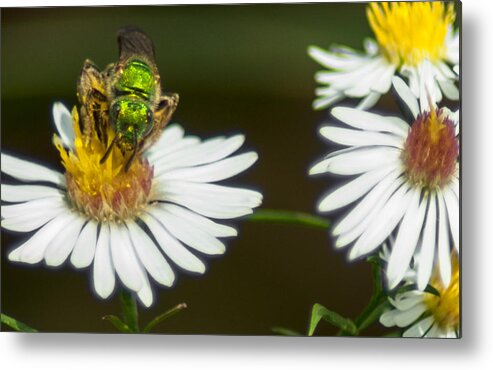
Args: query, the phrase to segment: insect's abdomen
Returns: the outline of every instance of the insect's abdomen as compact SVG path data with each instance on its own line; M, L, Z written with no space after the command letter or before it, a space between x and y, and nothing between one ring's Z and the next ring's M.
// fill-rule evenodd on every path
M139 96L144 99L148 100L152 100L155 94L156 86L156 81L152 69L145 63L139 60L134 60L125 64L121 73L114 85L115 96L127 95L130 94Z

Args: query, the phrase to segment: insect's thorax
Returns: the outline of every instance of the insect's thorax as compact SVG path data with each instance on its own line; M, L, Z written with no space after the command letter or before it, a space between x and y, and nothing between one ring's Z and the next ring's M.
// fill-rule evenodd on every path
M115 71L112 89L115 96L130 95L135 95L149 101L154 101L156 95L159 82L159 76L155 74L151 66L142 60L136 59L128 61L122 65L118 66Z

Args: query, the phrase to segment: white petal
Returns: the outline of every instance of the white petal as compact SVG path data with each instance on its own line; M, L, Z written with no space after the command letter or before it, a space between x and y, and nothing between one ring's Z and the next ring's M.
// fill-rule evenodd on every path
M384 133L348 129L330 126L325 126L320 129L321 135L333 142L344 145L351 146L372 146L377 145L398 147L399 148L403 146L403 139L402 137Z
M395 171L375 186L358 204L354 209L350 212L334 227L333 232L334 235L339 235L343 233L346 233L353 229L369 215L379 201L384 198L384 194L388 193L387 197L384 201L388 199L394 190L401 184L402 180L397 180L400 171Z
M72 252L70 260L74 267L79 268L84 268L89 266L93 262L96 247L97 237L97 228L98 224L95 220L91 220L86 223L79 236Z
M430 197L429 206L426 217L426 220L424 228L420 251L417 257L417 279L418 289L422 291L426 288L431 276L435 254L436 240L436 224L437 220L436 209L436 197L434 193L431 193Z
M6 218L22 216L28 213L38 213L45 212L47 209L54 208L66 207L64 201L59 198L43 198L29 201L24 203L20 203L11 205L5 205L1 207L1 213L3 218Z
M419 89L420 106L421 112L427 111L431 110L430 103L434 105L434 104L441 101L442 97L441 91L438 86L433 72L433 68L430 62L425 59L418 67L419 84L420 90Z
M418 319L423 313L426 309L426 305L424 304L418 304L416 305L410 309L405 311L399 311L399 314L396 315L395 318L396 325L399 327L406 327L408 326Z
M61 214L45 225L39 230L28 240L23 244L9 254L8 258L12 261L23 262L33 264L40 262L43 258L47 247L50 242L68 223L70 221L66 214Z
M398 310L394 309L384 312L381 316L380 315L379 321L383 326L387 327L391 327L396 325L395 320L395 316L398 312Z
M359 102L356 108L358 109L365 110L372 108L378 101L380 99L381 95L380 93L374 92L372 91L363 99Z
M161 150L168 147L173 144L178 142L182 140L184 133L184 129L178 124L174 123L167 126L158 141L151 147L149 151L153 153L157 150Z
M158 186L154 199L159 200L166 201L169 195L173 194L185 196L203 201L208 201L212 203L217 203L217 205L250 207L251 208L259 206L262 201L262 197L261 193L247 189L238 188L206 183L198 183L183 181L177 181L171 180L164 182Z
M438 202L438 259L440 275L442 281L445 287L448 287L451 279L451 259L450 248L449 233L448 226L449 222L447 214L445 208L443 196L440 192L437 196Z
M389 298L389 299L393 306L402 311L408 310L410 309L419 303L423 301L423 293L418 291L413 290L402 293L398 294L395 299Z
M107 298L113 291L115 286L115 271L111 257L110 244L110 234L108 224L102 223L96 246L93 269L94 286L97 294L103 298Z
M460 238L459 233L460 229L459 220L460 215L459 204L459 200L451 188L447 188L443 190L443 194L448 215L450 224L450 228L454 245L457 246L460 244Z
M439 327L437 323L434 323L431 328L425 335L424 337L427 338L438 338L439 336Z
M331 173L341 175L354 175L363 173L385 167L392 166L400 162L401 151L395 148L387 147L365 147L363 148L359 148L352 151L337 155L332 156L323 162L325 171ZM310 174L318 173L317 172L323 169L315 167L311 169Z
M336 107L331 110L332 115L339 120L353 127L364 130L389 132L402 137L406 137L410 126L403 122L400 124L396 123L402 121L390 120L387 117L353 108L343 107Z
M145 273L141 268L142 281L143 281L141 289L137 292L137 295L139 299L146 307L150 307L152 305L153 301L153 295L149 280Z
M59 135L65 148L72 149L74 144L75 135L73 127L73 123L72 116L69 110L60 102L56 102L53 106L53 116L56 128Z
M8 202L24 202L37 199L43 198L56 197L61 198L66 194L65 191L52 187L47 186L31 185L13 185L1 184L1 200Z
M171 153L168 156L164 156L154 163L155 169L155 175L157 176L173 168L177 168L195 166L218 161L225 158L239 149L245 141L244 135L237 135L227 139L221 138L215 138L207 140L198 145L179 151Z
M316 46L310 46L308 50L309 56L317 62L326 68L333 69L352 69L356 67L361 65L363 59L359 56L346 55L342 56L322 49Z
M193 136L188 136L184 138L171 143L165 146L158 146L155 144L148 149L145 153L150 163L154 163L164 157L176 152L177 153L181 152L186 149L200 144L201 140L197 137Z
M127 225L134 248L141 262L152 277L159 283L166 286L172 286L175 280L175 276L173 271L166 260L153 242L145 232L134 222L130 220Z
M129 289L138 292L142 286L141 274L139 274L139 262L135 253L129 237L128 230L125 226L112 223L110 223L110 245L112 261L116 271L123 284Z
M1 152L1 171L8 175L23 181L43 181L53 183L65 187L65 179L63 174L38 164L17 158Z
M159 220L172 235L187 245L203 253L214 255L225 253L225 245L216 238L189 224L183 223L181 219L169 212L165 208L155 207L148 212Z
M413 190L409 207L406 211L403 219L398 231L397 235L388 263L386 272L389 288L393 290L402 279L409 268L410 262L416 248L423 224L425 211L427 207L428 199L426 196L420 203L420 190Z
M186 270L201 273L205 273L205 266L203 262L186 249L179 241L172 237L162 224L149 214L142 215L142 220L148 227L161 248L165 254L167 256L175 263L182 268Z
M419 111L419 105L417 100L411 90L407 85L400 77L394 76L392 80L394 88L399 96L404 102L411 112L414 118L418 117Z
M176 194L168 194L166 197L166 201L181 205L204 216L219 219L229 219L244 216L253 213L251 206L240 206L225 204L218 204L205 200L199 198L186 195Z
M66 260L72 251L80 233L80 231L85 221L86 220L77 214L72 214L67 217L70 221L60 232L56 234L53 240L49 243L44 256L46 264L49 266L59 266Z
M358 199L364 195L376 184L384 178L395 169L395 166L388 166L384 168L375 170L365 173L348 183L340 187L323 198L318 205L318 210L321 212L328 212L342 207Z
M344 94L336 90L332 90L332 92L315 100L314 101L312 105L314 110L320 110L325 108L332 104L336 103L344 98Z
M237 236L237 230L232 227L225 225L219 224L207 218L200 215L180 206L168 203L160 205L169 212L182 219L184 222L192 225L211 235L218 237L228 237Z
M420 338L424 336L424 335L429 329L433 323L434 322L434 318L433 316L429 316L419 321L412 326L403 333L403 337L416 337Z
M455 82L451 80L437 80L438 83L441 89L446 97L451 100L459 100L459 90L455 84Z
M244 171L251 166L257 161L258 157L257 153L253 152L246 153L227 158L214 163L195 167L174 169L159 176L163 179L170 180L186 180L194 182L214 182L224 180Z
M1 221L1 226L6 229L19 232L29 232L37 229L59 215L64 214L68 211L66 206L62 204L57 204L53 202L54 204L47 203L52 207L34 207L31 203L26 208L25 203L14 205L22 207L8 208L6 213L14 214L12 216L8 216L3 213L4 207L12 207L10 206L2 206L2 216L6 218ZM55 197L50 199L56 199Z
M381 244L392 232L402 218L407 209L411 196L408 185L405 182L392 196L373 219L365 231L359 238L352 249L349 256L350 259L354 259L371 252Z
M361 236L362 233L366 231L371 223L376 219L380 217L380 213L382 209L385 205L389 199L394 193L396 188L400 187L404 180L401 176L386 190L378 200L376 204L371 208L367 216L362 218L362 220L351 229L346 232L341 234L337 239L335 245L336 248L341 248L347 245L352 242L356 239ZM357 255L357 251L352 252Z

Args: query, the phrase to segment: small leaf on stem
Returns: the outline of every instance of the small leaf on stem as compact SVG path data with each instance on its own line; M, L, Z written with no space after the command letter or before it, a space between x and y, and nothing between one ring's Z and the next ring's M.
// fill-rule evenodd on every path
M151 331L150 330L163 321L173 316L179 312L187 307L186 303L181 303L176 306L160 315L156 317L147 324L142 331L143 333L147 333Z
M321 319L335 326L345 332L351 335L357 334L357 328L353 321L347 318L342 317L341 315L333 311L329 310L323 306L317 303L313 306L308 332L308 336L312 336L317 326Z

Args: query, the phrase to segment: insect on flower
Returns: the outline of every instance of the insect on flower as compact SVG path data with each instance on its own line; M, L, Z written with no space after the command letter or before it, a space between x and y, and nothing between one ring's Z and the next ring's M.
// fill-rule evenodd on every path
M156 65L154 47L149 37L142 31L134 27L126 27L118 31L119 58L117 62L110 64L102 71L90 60L85 60L78 82L78 95L81 106L81 113L82 123L86 132L94 128L102 141L107 143L107 149L100 162L105 163L115 143L128 156L124 171L127 171L138 153L143 151L156 141L171 118L178 104L179 98L178 94L161 92L161 79ZM109 143L106 133L109 124L116 134Z

